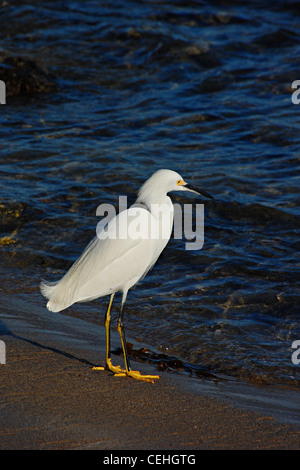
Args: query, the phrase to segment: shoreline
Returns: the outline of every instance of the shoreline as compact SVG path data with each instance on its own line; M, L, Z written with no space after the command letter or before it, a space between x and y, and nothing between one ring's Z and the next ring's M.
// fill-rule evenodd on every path
M17 300L13 300L1 293L0 302L0 323L2 334L0 338L6 344L6 364L0 365L1 375L1 416L0 449L58 450L62 449L99 450L143 450L260 449L299 449L300 429L297 425L284 423L272 415L269 410L257 412L247 408L247 395L244 406L214 395L212 383L207 389L204 381L200 387L185 377L159 371L160 379L153 384L138 381L124 377L115 377L108 371L93 371L92 366L105 358L105 331L91 323L58 314L50 314L46 309ZM143 373L157 374L157 370L151 365L134 361L132 365ZM113 355L113 363L118 364L123 358ZM206 393L198 393L201 388L206 389Z

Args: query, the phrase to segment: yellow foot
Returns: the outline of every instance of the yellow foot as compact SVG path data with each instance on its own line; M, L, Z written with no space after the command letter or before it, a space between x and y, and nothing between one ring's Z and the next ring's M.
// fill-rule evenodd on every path
M92 367L92 370L96 370L100 371L109 370L113 372L114 374L123 375L125 376L126 374L126 370L122 369L120 366L116 366L110 365L109 367L97 366Z
M137 380L146 381L144 382L154 383L154 380L152 379L157 379L161 378L157 375L151 376L153 375L143 375L138 371L133 371L131 370L127 372L126 375L133 378Z
M110 359L108 361L105 367L99 366L95 366L91 369L94 370L102 370L100 371L108 370L112 371L115 375L117 377L124 377L126 376L131 377L137 380L143 381L151 383L155 383L153 379L157 379L161 378L157 375L151 376L153 375L143 375L138 371L131 371L133 370L125 371L127 370L121 368L121 366L113 366Z
M109 358L105 367L97 366L95 366L91 369L94 370L101 370L101 371L105 370L109 370L116 374L120 376L125 376L126 374L126 370L122 369L120 365L116 366L112 365L111 361Z
M101 366L96 366L92 367L92 370L102 370L100 371L106 370L106 368Z

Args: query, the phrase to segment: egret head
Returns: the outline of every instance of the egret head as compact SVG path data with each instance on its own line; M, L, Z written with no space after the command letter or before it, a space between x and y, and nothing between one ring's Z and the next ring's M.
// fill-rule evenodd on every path
M204 190L200 188L191 185L184 180L180 174L174 171L165 169L162 169L155 172L144 184L141 188L139 192L139 196L138 200L142 200L151 199L151 196L155 195L166 194L173 191L188 191L193 192L199 195L202 195L211 199L215 199L211 195Z
M177 186L175 190L181 190L193 192L199 195L202 195L208 198L213 199L215 198L203 189L198 187L196 187L188 183L186 183L181 177L177 180L176 184Z

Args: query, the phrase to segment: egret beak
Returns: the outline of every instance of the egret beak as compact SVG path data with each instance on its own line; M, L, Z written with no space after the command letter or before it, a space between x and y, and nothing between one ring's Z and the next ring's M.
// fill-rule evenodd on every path
M204 190L193 186L187 183L183 185L183 189L184 188L189 191L193 192L197 194L202 195L208 198L213 199L215 198L209 194L209 193Z

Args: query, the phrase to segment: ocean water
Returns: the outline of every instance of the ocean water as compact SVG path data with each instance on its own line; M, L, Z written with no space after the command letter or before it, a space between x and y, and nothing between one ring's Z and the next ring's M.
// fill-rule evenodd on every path
M153 270L128 296L125 322L128 333L139 349L145 343L197 370L261 383L299 387L300 365L292 363L292 343L300 339L299 314L299 217L300 105L292 103L292 82L300 78L300 3L295 1L255 1L250 3L225 1L84 1L28 2L6 0L0 4L0 80L12 72L11 57L28 61L26 71L21 70L18 80L33 82L36 74L46 77L50 85L38 93L24 87L13 91L13 79L6 84L6 105L0 105L0 210L1 290L6 294L45 305L38 288L41 278L52 280L60 278L94 235L97 223L96 210L100 203L118 204L118 197L125 194L132 203L140 186L156 169L167 168L180 172L186 180L207 190L216 200L197 199L193 194L173 194L173 202L184 204L205 203L205 240L202 250L186 250L185 240L172 238ZM101 329L108 298L73 306L62 313L95 322ZM113 314L113 322L117 317L118 299Z

